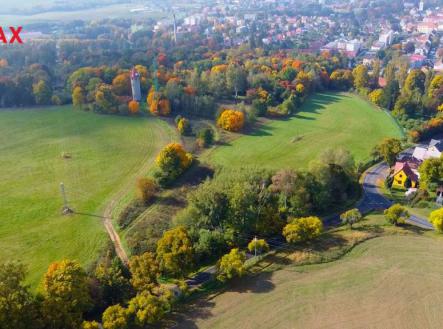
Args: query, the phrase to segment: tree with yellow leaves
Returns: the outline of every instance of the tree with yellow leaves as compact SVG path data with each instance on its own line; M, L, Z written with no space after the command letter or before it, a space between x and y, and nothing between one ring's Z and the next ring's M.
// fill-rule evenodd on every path
M154 288L159 284L157 280L160 274L159 267L154 254L149 252L147 252L139 256L132 256L129 263L129 268L132 276L131 279L131 283L136 290L141 292L146 291L152 292Z
M157 248L156 252L157 256L157 260L163 272L175 276L183 277L192 266L194 252L191 240L187 231L183 226L178 226L176 228L166 231L161 239L157 243Z
M125 73L121 73L114 78L112 82L112 86L113 92L117 95L121 96L130 95L131 93L131 87L130 76L129 72L123 72Z
M79 86L76 86L73 91L72 94L72 100L74 107L78 107L84 104L85 102L85 98L83 89Z
M92 305L89 293L88 279L87 275L78 262L69 260L64 260L60 262L55 262L50 265L44 277L43 284L43 295L44 299L42 307L45 320L49 328L57 328L76 329L80 327L82 323L82 316Z
M192 155L184 150L183 145L176 143L171 143L164 148L159 154L156 159L156 162L161 171L155 174L160 185L164 186L170 183L180 176L185 170L189 168L192 163L193 159Z
M218 264L218 272L217 279L221 281L225 281L233 278L237 276L240 277L244 274L246 270L244 265L246 257L244 252L240 252L238 248L233 248L229 253L223 256L220 260Z
M218 126L226 130L236 132L240 131L243 128L245 121L244 113L243 112L230 109L225 109L221 114L217 122Z

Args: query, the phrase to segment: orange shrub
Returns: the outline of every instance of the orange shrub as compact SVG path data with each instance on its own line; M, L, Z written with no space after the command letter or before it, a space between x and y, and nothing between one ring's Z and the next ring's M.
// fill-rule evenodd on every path
M222 128L229 131L233 131L235 132L239 131L243 128L245 120L244 113L239 111L229 109L225 109L221 114L217 122L218 125Z
M135 114L139 113L139 103L137 101L133 100L131 100L128 104L129 111L131 114Z

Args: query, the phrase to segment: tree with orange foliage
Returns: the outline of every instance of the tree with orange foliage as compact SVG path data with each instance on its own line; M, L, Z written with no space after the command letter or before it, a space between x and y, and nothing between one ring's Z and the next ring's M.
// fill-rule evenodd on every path
M128 104L129 112L132 114L138 114L140 110L140 107L138 102L134 100L131 100Z
M83 313L89 309L92 305L89 293L88 278L86 273L77 261L63 260L64 261L52 263L45 274L42 286L44 299L42 307L44 318L48 322L48 326L52 328L80 328Z
M218 126L226 130L235 132L239 131L243 128L245 121L244 113L242 112L230 109L225 109L221 114L217 122Z

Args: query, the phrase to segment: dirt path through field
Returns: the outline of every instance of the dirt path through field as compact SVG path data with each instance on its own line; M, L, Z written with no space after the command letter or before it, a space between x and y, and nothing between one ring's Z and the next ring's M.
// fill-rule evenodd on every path
M119 235L114 226L113 221L113 212L115 207L122 198L134 188L134 182L137 177L145 176L154 163L157 154L166 143L171 142L174 138L167 134L163 128L159 127L156 131L157 133L152 135L155 144L154 151L147 155L143 160L140 165L134 168L134 174L128 177L127 181L123 186L112 198L108 203L103 212L103 222L106 230L114 246L117 255L124 264L128 265L129 258L124 248Z

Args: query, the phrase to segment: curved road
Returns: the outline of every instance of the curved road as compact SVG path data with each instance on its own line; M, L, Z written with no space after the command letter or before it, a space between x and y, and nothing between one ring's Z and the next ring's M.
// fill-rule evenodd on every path
M388 174L389 168L386 163L380 163L367 170L364 175L363 186L364 195L361 201L358 203L357 208L363 213L367 213L376 210L383 210L388 208L394 203L385 197L378 188L378 182L384 181ZM413 215L411 215L408 221L411 224L427 229L433 229L433 225L429 223L427 219Z

